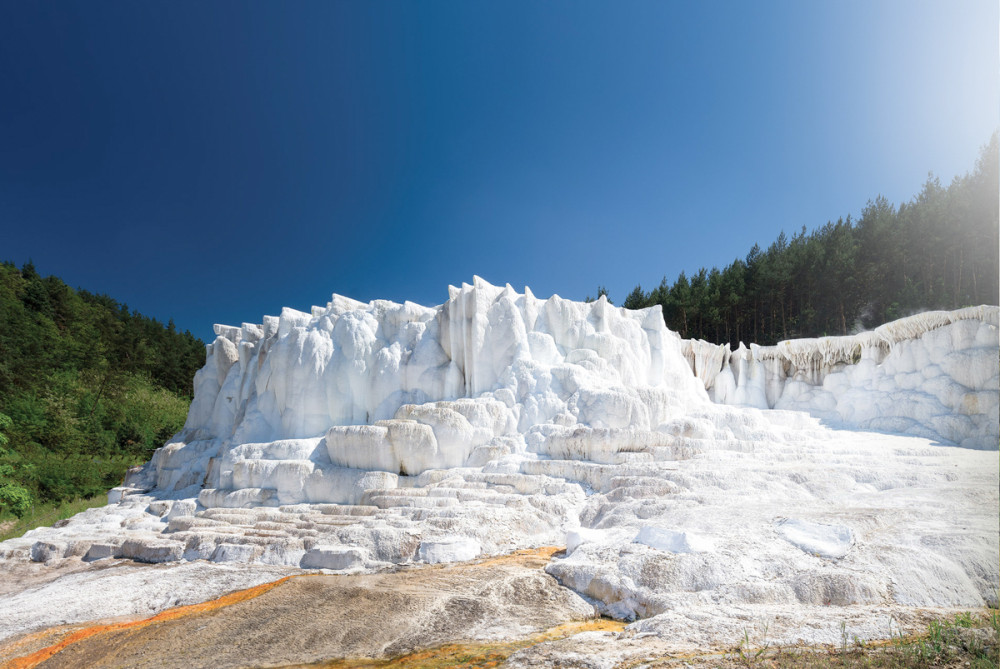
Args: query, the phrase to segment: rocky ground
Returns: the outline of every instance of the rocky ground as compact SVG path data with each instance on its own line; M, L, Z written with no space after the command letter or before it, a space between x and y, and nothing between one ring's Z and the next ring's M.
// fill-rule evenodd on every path
M126 615L52 627L10 637L0 648L0 667L7 669L38 667L445 667L474 666L614 668L641 667L830 666L834 658L840 666L895 666L939 666L907 660L935 656L948 666L996 652L996 630L952 626L953 635L939 634L939 655L907 645L861 644L845 637L843 647L781 647L768 640L767 630L751 624L739 635L696 651L684 651L662 635L643 633L641 628L597 617L593 606L544 571L559 548L520 551L510 555L447 565L417 565L374 574L290 574L201 603L174 606L149 617ZM152 583L176 587L182 602L185 581L212 581L216 589L248 579L259 581L278 573L233 572L228 581L217 565L203 564L200 572L182 575L197 564L171 567L117 561L98 570L64 567L60 584L72 578L121 587L131 579L140 600L147 598ZM955 616L955 611L914 610L897 622L896 634L911 633ZM53 580L25 573L22 578L39 580L33 593L52 594Z
M345 575L308 574L281 580L274 587L260 586L209 604L173 608L149 619L103 621L20 636L0 648L0 657L11 667L221 667L280 666L342 658L389 658L455 642L497 642L526 638L562 624L596 618L593 606L542 571L555 549L551 548L461 564L413 567L375 574ZM148 575L155 576L156 568L145 568Z
M339 666L495 666L625 667L676 661L714 665L746 648L837 647L842 637L870 642L926 630L929 623L996 602L997 454L949 448L912 438L832 431L805 443L757 442L747 451L740 440L667 463L575 463L551 459L524 464L590 482L585 496L582 485L535 472L498 475L459 470L366 507L327 505L248 509L211 508L170 517L185 502L135 495L2 545L0 576L0 662L12 666L294 666L318 662ZM337 574L234 558L244 554L229 547L285 546L289 527L334 556L363 552L348 539L383 559L378 570L349 564ZM483 539L501 533L524 550L534 545L515 531L527 518L567 543L565 550L516 552L516 557L460 557L434 523ZM187 532L192 546L212 543L211 560L192 556L149 565L159 546ZM579 525L567 533L555 529L565 510L574 510ZM109 556L91 554L111 539L119 542ZM565 499L544 493L575 486L581 490ZM407 561L393 565L386 560L404 547ZM131 560L125 549L134 544L149 549ZM608 614L629 624L594 621L596 614ZM429 549L449 549L441 565ZM234 599L217 600L234 591L248 591Z

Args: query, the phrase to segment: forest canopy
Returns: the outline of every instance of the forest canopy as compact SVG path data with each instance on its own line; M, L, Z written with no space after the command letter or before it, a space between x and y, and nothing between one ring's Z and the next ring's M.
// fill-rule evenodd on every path
M661 305L667 326L684 337L731 344L734 349L741 341L768 345L787 338L839 335L873 327L918 311L956 308L979 304L998 304L998 267L1000 192L998 177L998 138L995 132L970 173L956 178L946 188L931 174L917 197L896 207L880 196L868 202L857 221L848 216L808 232L804 226L790 238L783 232L765 250L755 244L744 258L738 258L721 270L701 268L689 277L683 270L672 284L664 277L659 286L647 292L638 284L621 305L633 309Z
M137 313L107 296L72 289L55 276L41 277L30 261L19 269L11 263L0 263L0 511L22 516L32 505L94 495L118 484L128 467L148 459L152 451L183 426L190 400L194 372L204 363L204 343L186 331L178 332L172 322L165 324Z

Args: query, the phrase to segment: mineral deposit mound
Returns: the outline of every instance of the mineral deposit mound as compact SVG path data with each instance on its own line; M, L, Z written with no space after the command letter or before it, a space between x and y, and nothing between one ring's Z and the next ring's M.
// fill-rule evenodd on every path
M764 627L774 643L840 643L842 638L885 638L929 612L998 605L998 451L1000 396L997 306L918 314L854 336L784 341L773 347L730 348L682 339L665 327L659 307L636 311L613 307L603 298L588 304L495 287L477 278L434 308L378 300L365 304L339 296L308 314L289 309L256 325L216 326L185 427L109 495L109 505L0 544L0 644L44 628L117 616L144 616L306 570L385 574L415 564L469 561L541 546L565 547L544 566L579 616L593 611L631 623L621 634L579 635L594 657L622 657L654 646L671 650L726 647ZM495 638L488 612L467 638Z

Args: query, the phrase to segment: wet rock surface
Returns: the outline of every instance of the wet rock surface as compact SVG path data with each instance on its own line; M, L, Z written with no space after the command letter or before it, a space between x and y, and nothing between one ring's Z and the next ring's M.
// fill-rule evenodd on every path
M112 628L66 646L36 666L47 667L241 667L309 663L341 657L368 658L391 657L417 650L460 641L499 641L522 638L565 622L595 617L593 607L542 571L554 549L546 549L464 564L416 567L388 573L359 575L308 575L292 578L258 596L218 608L208 608L150 624Z

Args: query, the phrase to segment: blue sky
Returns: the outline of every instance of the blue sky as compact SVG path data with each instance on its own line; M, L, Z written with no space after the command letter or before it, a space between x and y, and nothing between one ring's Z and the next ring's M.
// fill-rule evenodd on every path
M945 182L972 169L980 149L999 124L998 5L995 1L593 2L70 2L0 2L0 259L22 264L31 257L40 272L109 296L207 339L212 323L256 322L286 305L305 310L336 292L363 300L382 298L437 304L447 299L447 287L480 275L492 282L581 300L604 284L618 303L632 288L743 257L755 241L766 247L777 235L854 214L879 193L897 204L916 196L931 170Z

